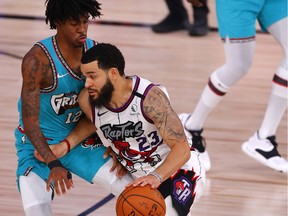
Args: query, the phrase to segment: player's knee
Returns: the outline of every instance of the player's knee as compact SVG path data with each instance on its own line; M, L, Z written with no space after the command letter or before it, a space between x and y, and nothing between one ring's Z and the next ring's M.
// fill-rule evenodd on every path
M124 190L126 185L133 180L130 174L129 173L120 179L116 176L116 170L115 170L112 172L110 172L110 170L113 164L113 159L111 158L104 164L102 166L98 171L94 177L92 181L94 183L101 186L103 188L114 195L117 196Z
M226 70L226 76L235 81L232 82L236 83L239 80L245 75L246 75L248 71L252 64L252 58L250 59L243 59L233 63L234 64L226 65L227 69Z
M244 58L244 59L241 60L241 59L236 63L235 64L233 67L233 69L232 73L237 74L239 74L243 76L243 75L247 73L250 68L252 64L252 59L253 58L249 59Z
M235 83L247 73L252 64L255 47L255 43L256 42L252 41L251 42L243 43L226 43L225 45L226 57L226 62L223 68L223 70L219 71L218 74L221 79L223 76L223 81L226 85L230 86L234 84Z
M232 64L226 64L222 67L215 71L212 75L215 74L217 77L220 83L227 88L230 88L246 74L251 66L252 62L249 60L245 61L240 61L236 63L236 62Z

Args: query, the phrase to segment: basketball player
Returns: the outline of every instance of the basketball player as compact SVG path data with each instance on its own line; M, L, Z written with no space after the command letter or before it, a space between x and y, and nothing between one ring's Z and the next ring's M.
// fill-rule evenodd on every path
M284 172L288 172L288 162L277 152L277 144L275 134L280 121L287 107L287 86L288 74L287 69L288 65L287 56L287 0L281 0L277 1L271 0L257 0L229 1L219 0L215 2L220 36L225 44L226 63L212 73L207 84L195 109L192 114L181 114L180 116L185 128L190 132L193 137L193 146L201 152L204 159L206 170L210 169L210 163L209 156L205 148L204 139L201 134L205 120L210 112L221 100L231 87L247 73L252 63L255 46L255 22L258 20L263 30L268 31L281 46L284 52L284 58L276 70L273 78L271 95L262 125L258 131L256 131L252 137L242 145L242 150L248 155L274 170ZM188 2L194 3L198 0L188 0Z
M79 96L79 103L81 108L87 116L103 134L111 146L118 159L132 175L135 180L130 185L144 185L149 184L151 187L159 189L165 199L167 211L167 215L187 215L191 206L195 199L201 195L205 181L205 171L202 167L198 157L199 153L190 147L181 122L171 106L164 87L156 85L145 79L135 76L126 76L124 72L125 62L123 55L114 45L109 44L99 43L83 54L81 67L81 71L86 78L85 87ZM76 134L72 133L66 137L71 140ZM183 186L179 192L179 183ZM74 141L71 147L74 147Z
M100 4L94 0L46 0L46 23L50 22L50 27L57 30L57 34L35 44L25 56L22 63L22 75L23 79L21 97L18 103L19 117L19 125L15 132L18 161L17 174L18 184L21 195L24 211L27 216L52 216L51 203L54 193L53 185L57 195L66 193L73 185L71 172L91 183L99 183L104 188L117 195L124 189L126 184L130 181L129 175L119 180L116 175L116 169L111 174L110 169L113 164L113 159L109 158L104 159L103 155L106 149L99 139L96 143L93 137L86 142L79 145L69 153L70 141L64 140L79 120L79 127L83 127L89 122L85 117L80 120L82 113L77 100L78 94L84 86L84 80L79 70L82 53L96 43L87 37L88 22L90 15L92 18L100 17ZM58 160L48 146L62 141L65 145L65 156ZM94 128L81 136L77 137L76 141L80 142L93 133ZM45 163L38 161L33 154L35 148L43 159ZM46 191L46 180L48 185Z

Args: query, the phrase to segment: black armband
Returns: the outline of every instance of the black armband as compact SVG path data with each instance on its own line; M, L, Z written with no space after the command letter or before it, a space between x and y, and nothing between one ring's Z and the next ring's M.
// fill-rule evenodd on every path
M51 170L55 167L63 167L62 163L58 160L54 160L48 163L49 170L50 169Z

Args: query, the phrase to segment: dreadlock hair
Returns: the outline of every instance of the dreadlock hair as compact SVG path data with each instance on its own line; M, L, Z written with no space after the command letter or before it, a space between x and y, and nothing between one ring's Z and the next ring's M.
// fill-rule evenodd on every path
M125 65L125 60L120 50L115 46L111 44L107 43L98 43L83 54L81 61L82 64L86 64L97 60L98 62L98 66L100 69L107 70L114 67L115 69L116 67L119 72L120 76L121 76L125 75L124 71Z
M90 14L93 19L96 17L100 17L102 15L100 11L101 10L100 5L102 5L95 0L46 0L45 5L46 3L46 13L45 11L46 19L46 24L50 23L50 29L56 29L56 25L55 22L60 21L61 23L65 23L68 19L76 20L80 20L80 17L85 15Z

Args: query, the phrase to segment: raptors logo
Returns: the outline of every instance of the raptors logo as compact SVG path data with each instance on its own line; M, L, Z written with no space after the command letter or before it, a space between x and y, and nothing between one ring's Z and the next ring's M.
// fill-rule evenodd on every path
M174 196L177 200L185 205L186 202L192 194L192 186L189 180L188 180L184 177L179 178L181 179L176 179L174 182L174 190L173 192Z
M117 140L112 142L115 146L115 148L119 150L119 153L120 161L124 161L121 163L132 173L137 171L138 170L134 169L134 164L139 163L148 163L152 166L155 166L158 162L162 161L159 154L154 154L154 153L157 148L157 146L147 151L137 151L130 148L130 144L128 142L122 141Z
M82 142L82 144L81 144L83 148L91 148L91 150L92 150L101 146L103 146L103 144L100 138L97 133L95 133L93 134Z

